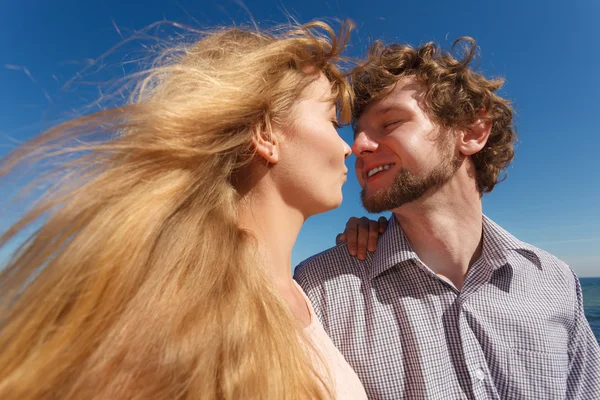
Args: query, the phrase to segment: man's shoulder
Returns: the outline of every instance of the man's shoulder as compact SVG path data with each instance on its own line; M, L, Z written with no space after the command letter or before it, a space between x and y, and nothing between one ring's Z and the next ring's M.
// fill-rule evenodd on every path
M502 252L506 252L511 253L515 251L534 265L544 275L560 276L565 279L572 280L573 276L573 272L566 262L563 261L549 252L519 239L487 217L484 216L484 223L492 234L494 245L500 247ZM520 261L518 264L522 264Z
M319 285L329 281L335 280L343 276L352 275L360 278L367 269L370 262L371 255L367 255L367 260L362 261L351 255L348 250L345 242L310 257L300 263L296 268L294 272L294 278L302 284L310 283Z
M561 280L569 286L572 286L573 282L576 277L574 272L566 262L549 252L533 245L529 243L523 242L524 246L523 250L533 255L533 257L529 257L543 274L548 277L552 277Z

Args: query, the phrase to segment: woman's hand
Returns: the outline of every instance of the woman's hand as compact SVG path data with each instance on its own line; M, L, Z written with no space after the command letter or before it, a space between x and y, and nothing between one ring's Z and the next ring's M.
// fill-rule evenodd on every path
M371 220L366 217L358 218L352 217L347 221L345 231L337 235L336 240L337 245L347 240L348 251L353 256L357 256L361 261L366 258L367 251L372 252L376 250L378 238L387 228L388 220L382 216L377 221Z

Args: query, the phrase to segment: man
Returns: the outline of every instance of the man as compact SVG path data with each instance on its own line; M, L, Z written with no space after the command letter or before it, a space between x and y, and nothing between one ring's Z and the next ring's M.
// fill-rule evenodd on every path
M361 199L368 212L393 211L388 228L380 238L377 249L363 260L355 259L342 244L306 260L297 268L294 276L307 293L328 334L361 379L371 399L600 399L600 349L584 316L580 283L568 266L551 255L514 237L482 214L481 196L491 191L512 159L515 137L510 103L496 94L503 81L488 79L467 67L474 55L475 42L463 37L472 47L462 61L428 43L416 49L403 45L384 46L376 42L369 54L369 63L351 76L356 98L354 114L356 171L362 189Z

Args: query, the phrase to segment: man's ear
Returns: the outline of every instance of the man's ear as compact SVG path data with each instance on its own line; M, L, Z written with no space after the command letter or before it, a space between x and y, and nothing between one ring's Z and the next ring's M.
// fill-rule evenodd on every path
M257 128L254 132L252 139L252 144L257 155L262 158L270 164L277 164L279 157L279 143L275 135L271 132L266 132L265 130Z
M480 110L474 122L466 129L461 132L457 145L460 152L465 155L470 156L480 151L486 144L491 132L492 122L486 118L486 114L485 110Z

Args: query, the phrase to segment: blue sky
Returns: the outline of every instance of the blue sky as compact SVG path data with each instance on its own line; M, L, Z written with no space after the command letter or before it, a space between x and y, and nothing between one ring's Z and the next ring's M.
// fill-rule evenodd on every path
M394 1L295 0L291 1L247 0L243 3L234 1L148 0L117 1L65 0L51 2L34 0L26 2L6 2L0 15L0 153L5 153L17 141L26 139L92 101L99 94L95 82L119 77L122 61L136 58L143 42L129 43L105 58L107 64L98 74L85 67L126 38L154 22L165 19L201 28L225 24L249 24L249 14L263 26L285 22L289 14L303 23L316 18L353 19L358 26L348 53L359 57L374 39L418 44L433 40L448 48L456 37L467 35L474 37L480 47L478 70L489 76L502 76L507 80L502 94L513 101L520 140L508 179L484 198L484 212L520 238L547 250L568 262L580 276L600 276L600 180L596 154L600 146L597 117L600 106L600 73L599 28L600 3L594 0L556 1ZM293 264L330 246L350 215L365 215L358 197L359 189L355 177L350 178L344 189L345 201L339 209L311 218L302 230L293 254ZM9 207L1 201L0 230L5 229L24 204ZM0 198L5 200L13 188L0 186ZM340 132L349 143L353 135L348 127ZM83 70L83 75L66 89L65 84ZM352 156L348 161L350 167L355 162Z

